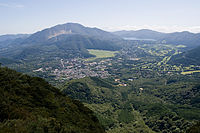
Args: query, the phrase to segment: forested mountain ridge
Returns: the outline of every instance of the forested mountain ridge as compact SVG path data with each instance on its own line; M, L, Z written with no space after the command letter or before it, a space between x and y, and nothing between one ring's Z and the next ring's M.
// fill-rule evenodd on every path
M94 133L92 132L100 133L104 133L104 130L91 110L86 107L80 102L69 98L60 92L57 88L53 87L44 80L43 79L22 74L10 69L0 67L0 122L0 132L4 133L7 132L21 132L19 133L38 132L42 133L49 132L57 132L70 133L74 132L79 133Z

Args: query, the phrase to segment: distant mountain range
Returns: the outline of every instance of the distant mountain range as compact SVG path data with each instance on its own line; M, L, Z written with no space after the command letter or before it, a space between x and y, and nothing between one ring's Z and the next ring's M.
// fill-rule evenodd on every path
M163 33L146 29L142 29L144 30L130 31L117 31L112 33L116 35L117 35L123 38L130 38L147 39L153 39L163 43L178 45L184 45L188 47L193 48L199 46L200 46L200 33L194 34L196 33L191 33L187 31L181 32L167 33Z

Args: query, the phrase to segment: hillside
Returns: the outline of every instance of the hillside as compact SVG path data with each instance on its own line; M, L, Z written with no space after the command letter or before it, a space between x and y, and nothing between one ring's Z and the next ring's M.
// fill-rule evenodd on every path
M66 49L82 49L80 48L89 49L96 49L109 50L113 51L115 50L119 50L120 48L121 47L114 45L112 41L107 41L99 39L95 39L91 37L88 37L77 34L74 34L70 35L60 35L52 38L48 40L46 45L55 45L60 46ZM77 48L74 48L75 47Z
M131 105L130 105L122 100L121 93L121 89L115 86L110 82L106 80L94 77L91 77L87 78L79 79L77 80L73 80L67 83L66 84L63 88L63 92L71 97L75 99L77 99L85 103L89 108L93 110L100 121L100 122L104 127L105 128L107 133L120 133L121 131L134 132L139 132L143 130L144 132L149 133L153 133L153 131L146 126L143 120L141 115L136 111L133 111Z
M79 133L103 133L104 131L100 124L99 125L98 119L94 116L93 112L78 101L69 98L61 93L58 89L51 86L47 82L40 78L35 77L31 77L6 68L0 68L0 109L0 132L4 133L7 132L20 132L18 133L38 132L42 133L49 132L57 132L70 133L74 132Z
M177 55L173 56L168 63L175 65L180 65L182 64L183 66L196 65L200 65L200 46L198 47L193 49Z
M87 78L72 80L66 83L63 87L63 92L73 98L82 101L87 106L94 111L101 123L105 128L107 133L134 132L138 133L141 132L149 133L160 132L184 132L190 128L192 120L200 120L199 109L199 105L198 101L199 97L199 85L195 80L187 81L183 79L179 81L170 82L174 80L170 79L167 79L169 82L167 85L162 85L163 79L156 78L154 79L139 79L132 82L126 83L130 84L126 87L120 86L112 80L108 79L102 79L94 77L87 77ZM189 87L183 89L184 83ZM145 88L143 91L139 89L141 86ZM187 97L188 93L194 97Z

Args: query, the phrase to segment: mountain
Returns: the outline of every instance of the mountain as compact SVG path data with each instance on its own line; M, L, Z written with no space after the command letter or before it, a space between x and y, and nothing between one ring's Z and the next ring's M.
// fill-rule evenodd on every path
M44 58L51 58L52 54L55 58L57 57L64 58L69 57L67 58L76 57L91 57L94 55L90 55L87 49L92 49L109 50L113 51L121 49L121 47L118 43L121 39L117 36L111 33L95 28L83 27L85 26L75 23L66 23L68 24L59 25L49 28L43 30L35 33L26 38L22 39L16 39L11 41L5 42L0 43L0 47L2 48L0 51L0 57L14 59L23 59L26 57L41 57L47 56Z
M41 31L35 33L28 38L26 40L24 43L40 43L45 41L51 38L61 35L77 34L90 37L106 40L119 39L119 37L111 33L101 30L97 28L93 28L85 27L83 25L76 23L65 23L67 24L57 25L56 26L49 28L45 29Z
M147 39L152 39L156 40L160 42L162 42L164 41L165 43L177 45L184 45L190 48L193 48L197 46L200 46L200 33L197 34L188 32L188 31L179 32L169 33L163 33L146 29L142 29L144 30L132 31L121 31L113 32L113 34L120 36L124 38L130 38Z
M193 49L180 54L174 56L170 59L168 63L175 65L181 65L181 64L185 66L194 65L199 65L200 67L200 46L198 47Z
M26 38L31 35L27 34L8 34L6 35L1 35L0 38L0 42L8 40L11 40L19 38Z
M102 127L99 123L98 119L94 116L93 112L78 101L73 100L60 92L57 88L53 87L44 80L43 79L26 75L7 68L0 67L0 122L0 132L36 132L44 133L48 132L79 133L104 133L104 129Z

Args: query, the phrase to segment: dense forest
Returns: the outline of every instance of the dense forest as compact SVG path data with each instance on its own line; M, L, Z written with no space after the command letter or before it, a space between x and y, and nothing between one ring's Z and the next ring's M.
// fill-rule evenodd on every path
M37 77L31 77L29 76L4 67L0 67L0 133L9 133L13 132L16 133L26 133L30 132L45 133L51 132L64 133L103 133L104 131L98 120L92 111L86 107L80 102L76 100L73 100L60 92L60 90L52 86L42 79Z

